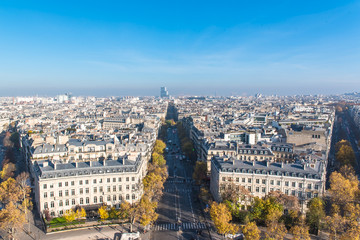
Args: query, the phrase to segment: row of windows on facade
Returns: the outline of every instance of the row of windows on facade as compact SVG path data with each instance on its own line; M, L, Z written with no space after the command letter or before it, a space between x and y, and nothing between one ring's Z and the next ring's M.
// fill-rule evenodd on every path
M316 191L315 193L311 192L307 192L305 193L301 191L298 191L289 189L285 189L284 192L286 195L290 195L291 194L292 196L296 196L296 195L300 198L302 198L306 196L309 200L310 199L314 197L318 197L318 193ZM270 187L269 192L276 191L282 191L279 189L271 188ZM256 187L255 190L256 193L260 193L260 187ZM262 193L266 193L266 188L264 187L262 187L261 190ZM253 187L249 186L247 188L249 192L252 192L252 188ZM221 192L222 191L226 189L223 187L220 188Z
M230 178L222 177L222 181L225 182L227 180L231 182L232 180L232 178ZM312 189L312 184L310 183L307 184L307 189ZM271 185L275 185L275 180L269 180L270 184ZM292 187L296 187L297 183L298 182L291 182ZM261 179L261 183L264 184L266 184L267 180L265 179ZM279 180L277 180L276 183L279 187L281 185L281 181ZM290 182L288 181L286 181L284 182L285 186L289 186ZM319 185L315 184L314 187L314 189L318 190L319 189ZM255 179L255 183L258 184L260 184L260 179ZM303 188L303 183L298 183L298 187L301 188ZM246 182L246 178L241 178L241 182L244 183ZM247 181L248 183L252 183L252 178L248 178ZM235 178L236 182L240 182L240 178Z
M68 199L66 200L59 200L58 205L60 207L66 206L70 206L70 200ZM86 204L90 204L90 198L88 197L85 198L85 204L84 202L84 198L80 198L79 200L79 204L81 205ZM121 201L123 200L123 196L121 195L118 196L118 199L116 194L112 196L112 201ZM94 196L93 200L93 204L97 204L98 202L98 197L96 196ZM71 199L71 206L75 206L76 204L76 199ZM99 199L99 203L103 203L105 201L104 200L103 196L100 196ZM55 207L55 203L56 202L52 201L50 203L50 208L54 208ZM49 207L48 202L44 202L44 209L48 209ZM130 200L130 195L128 194L124 196L126 200ZM136 199L136 195L134 194L132 194L131 199L134 200ZM111 201L111 197L109 194L107 197L107 201L109 202Z
M112 186L112 192L121 191L122 191L122 185L118 185L118 189L117 191L117 186ZM93 189L93 193L97 193L99 189L100 194L101 193L103 192L103 188L101 185L98 189L98 187L94 187ZM58 196L61 197L63 197L63 191L61 190L58 191ZM73 197L76 193L75 189L71 189L71 194ZM82 188L79 189L79 194L84 194L84 189ZM90 193L90 189L89 188L85 188L85 193L88 194ZM64 193L65 196L69 196L69 190L65 190ZM49 194L50 197L54 197L54 193L52 190ZM107 186L107 192L111 192L111 186ZM132 190L136 190L136 186L134 183L131 188ZM46 198L48 197L48 192L44 192L44 198ZM130 190L130 185L126 185L126 190Z
M102 178L98 179L93 179L93 184L101 183L105 182L105 178L104 180L104 182ZM78 181L79 185L80 185L87 184L85 185L89 184L89 180L80 180ZM113 184L115 182L122 182L122 178L120 177L116 178L112 178L112 179ZM75 186L75 181L70 181L70 185L73 186ZM63 187L63 182L59 182L58 185L58 187ZM65 187L69 186L69 182L65 181L64 184ZM43 189L47 189L48 184L43 184ZM111 182L111 178L107 178L106 181L108 183L110 183ZM130 177L125 177L126 181L128 182L130 181ZM54 186L53 184L49 184L49 188L53 188ZM135 177L131 177L131 181L135 181Z
M255 159L253 160L258 160L258 158L256 155L253 159L251 156L246 157L248 156L240 156L240 160L250 160ZM272 157L267 158L269 157L262 157L261 155L260 160L272 160Z
M292 149L290 148L284 148L276 147L272 147L272 150L275 151L288 152L292 152Z
M85 150L87 150L87 152L95 152L95 147L89 147ZM104 146L100 146L99 152L100 151L104 151L105 149L105 147ZM75 149L74 148L70 148L70 153L74 153L75 151ZM82 148L78 148L77 150L80 154L82 152ZM112 151L112 147L109 146L108 149L108 151Z

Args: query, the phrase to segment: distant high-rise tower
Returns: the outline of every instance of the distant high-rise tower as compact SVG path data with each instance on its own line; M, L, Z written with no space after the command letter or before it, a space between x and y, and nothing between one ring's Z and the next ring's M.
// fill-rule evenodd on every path
M163 98L169 98L169 94L166 88L167 87L161 87L160 90L160 97Z

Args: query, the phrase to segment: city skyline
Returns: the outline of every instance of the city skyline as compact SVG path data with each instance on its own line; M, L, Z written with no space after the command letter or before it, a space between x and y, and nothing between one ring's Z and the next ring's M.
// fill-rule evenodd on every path
M360 49L358 43L360 39L359 20L360 5L358 1L326 1L308 2L298 1L273 3L262 1L256 3L230 2L226 4L217 4L213 2L198 2L190 6L190 2L149 4L145 2L136 4L112 2L101 4L95 2L59 3L17 1L0 3L0 24L1 39L0 80L3 84L0 90L0 96L56 95L65 92L71 92L75 95L112 96L141 96L158 95L159 86L167 86L173 96L186 95L252 95L259 92L268 95L323 94L336 94L358 91Z

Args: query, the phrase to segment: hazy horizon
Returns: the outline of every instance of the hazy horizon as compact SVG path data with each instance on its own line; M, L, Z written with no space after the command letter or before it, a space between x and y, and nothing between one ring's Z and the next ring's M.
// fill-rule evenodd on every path
M26 1L4 1L0 3L0 79L1 83L0 96L55 95L71 91L74 95L114 96L129 96L159 95L159 86L167 86L171 95L251 95L258 93L269 95L334 94L359 91L360 63L360 1L267 1L247 2L231 1L221 4L216 2L202 1L160 2L156 4L151 2L123 3L112 1L101 3L93 1L62 1L58 3L45 1L30 2Z

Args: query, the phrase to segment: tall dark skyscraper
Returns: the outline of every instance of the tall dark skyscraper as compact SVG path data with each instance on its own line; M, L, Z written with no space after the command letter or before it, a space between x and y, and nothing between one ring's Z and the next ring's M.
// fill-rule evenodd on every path
M169 94L166 88L167 87L161 87L160 90L160 97L163 98L169 98Z

